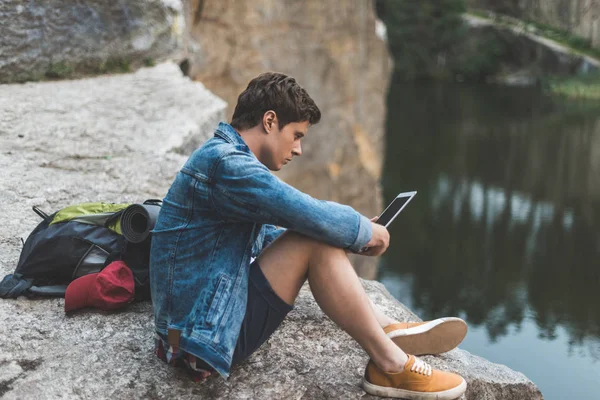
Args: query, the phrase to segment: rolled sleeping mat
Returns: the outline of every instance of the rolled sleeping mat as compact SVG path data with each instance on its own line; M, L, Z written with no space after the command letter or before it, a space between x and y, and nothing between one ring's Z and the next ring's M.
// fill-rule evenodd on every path
M134 204L129 206L124 210L120 220L122 232L127 241L134 243L140 243L146 239L155 225L161 207L159 205L147 204Z

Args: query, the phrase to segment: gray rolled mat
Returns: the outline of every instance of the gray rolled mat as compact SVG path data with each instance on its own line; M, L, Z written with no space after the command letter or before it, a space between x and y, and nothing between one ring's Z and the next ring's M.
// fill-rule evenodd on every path
M120 220L123 236L130 242L135 243L139 243L145 240L148 236L150 232L154 227L161 207L157 205L143 204L145 205L133 204L126 208L123 213Z

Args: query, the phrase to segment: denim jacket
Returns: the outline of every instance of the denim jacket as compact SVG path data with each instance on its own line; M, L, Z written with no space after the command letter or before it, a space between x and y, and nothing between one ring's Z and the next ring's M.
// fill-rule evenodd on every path
M177 331L181 349L204 360L223 376L228 376L234 350L246 309L249 268L251 257L255 257L285 229L277 229L275 225L296 231L334 246L357 252L367 244L372 234L370 221L351 207L328 201L317 200L285 183L271 173L254 155L237 132L229 124L221 123L212 138L193 153L177 175L165 198L152 235L152 244L150 258L150 279L156 331L165 338L170 330Z

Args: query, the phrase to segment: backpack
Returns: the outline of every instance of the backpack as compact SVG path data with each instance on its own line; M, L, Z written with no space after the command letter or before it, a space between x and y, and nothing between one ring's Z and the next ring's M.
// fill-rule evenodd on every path
M150 232L153 228L162 202L158 200L147 200L142 204L84 203L68 206L49 216L34 205L33 210L43 219L25 240L15 272L6 276L0 283L0 298L15 298L19 296L47 295L64 297L66 288L71 281L85 275L99 272L112 261L121 260L132 270L135 283L135 298L139 300L150 299L149 276L149 256L151 240Z

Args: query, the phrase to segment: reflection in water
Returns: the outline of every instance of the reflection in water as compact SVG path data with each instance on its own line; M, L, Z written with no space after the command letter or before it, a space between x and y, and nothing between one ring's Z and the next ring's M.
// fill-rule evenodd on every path
M556 337L558 329L566 331L572 351L584 352L592 358L600 359L600 119L600 106L562 104L541 95L538 90L522 88L430 84L408 85L393 80L388 99L387 143L383 182L384 202L388 203L401 191L418 190L417 196L391 227L392 243L382 262L380 278L385 281L409 282L411 296L410 305L424 318L443 315L463 315L473 327L484 327L491 342L520 330L524 322L534 319L540 339L551 340Z
M432 224L439 224L443 229L428 233L430 252L440 253L435 259L423 260L413 272L416 278L415 286L421 295L426 294L426 303L415 298L415 304L429 315L439 315L452 305L455 311L465 311L469 320L476 324L485 323L491 338L506 334L509 323L521 324L528 302L536 314L541 335L551 338L557 324L562 324L572 330L572 340L578 344L586 336L600 337L600 327L598 265L598 240L595 233L578 224L584 221L573 209L566 207L558 209L550 202L542 200L534 201L526 194L514 191L508 199L505 190L490 185L486 187L478 182L453 181L442 173L431 191L429 214ZM430 284L432 273L450 274L456 279L456 294L449 298L442 296L440 288ZM427 261L431 262L431 268L419 268ZM440 249L433 243L444 243ZM452 252L443 252L443 248L450 248ZM439 282L444 286L447 280Z
M451 192L452 184L447 176L441 174L438 183L437 192L433 192L432 204L434 211L439 213L444 201L450 200L452 204L452 216L455 223L459 220L464 206L469 206L472 220L481 220L485 216L486 225L490 226L494 220L500 219L507 211L511 214L507 216L510 223L527 223L533 215L533 225L531 233L535 236L539 229L541 223L545 220L553 220L555 211L553 203L541 201L536 204L525 194L513 193L508 200L503 189L488 186L486 190L480 182L461 182L461 186L458 191ZM568 231L573 225L573 211L568 208L563 216L563 228Z

